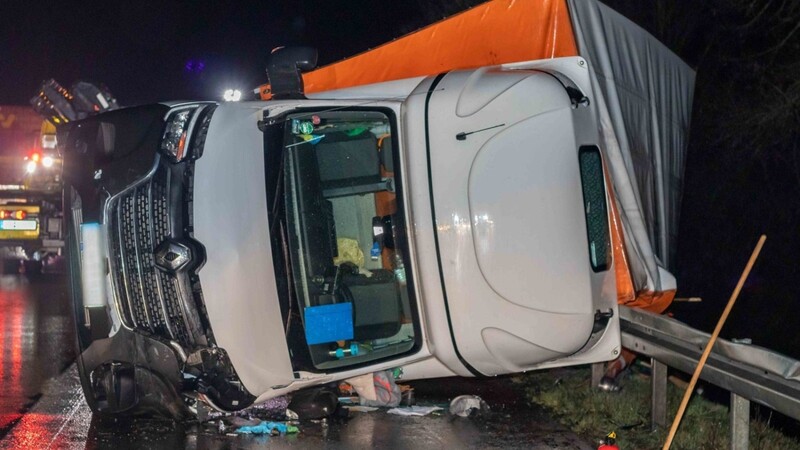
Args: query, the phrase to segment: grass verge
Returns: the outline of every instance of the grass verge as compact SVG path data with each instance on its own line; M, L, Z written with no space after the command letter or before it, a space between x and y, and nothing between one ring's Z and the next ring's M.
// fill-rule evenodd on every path
M634 369L623 381L623 388L620 392L610 393L590 388L590 370L587 365L581 367L529 373L518 377L517 381L525 384L525 391L530 401L547 408L565 425L588 439L597 441L611 431L615 431L618 437L617 442L621 449L661 449L668 433L669 429L650 430L650 377ZM687 409L672 445L675 450L729 449L729 422L727 405L720 405L694 394ZM752 418L750 429L750 449L779 450L800 449L800 441L788 437L757 418ZM668 382L668 420L674 419L684 391Z

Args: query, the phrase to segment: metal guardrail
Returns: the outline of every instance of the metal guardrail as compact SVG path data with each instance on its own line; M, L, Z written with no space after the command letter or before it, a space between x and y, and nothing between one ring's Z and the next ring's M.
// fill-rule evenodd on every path
M800 421L800 361L761 347L718 339L699 378L731 392L731 449L748 448L750 401L766 406ZM652 358L652 426L667 426L666 405L667 368L672 367L687 373L692 373L697 365L710 335L666 316L620 306L622 345L636 352Z

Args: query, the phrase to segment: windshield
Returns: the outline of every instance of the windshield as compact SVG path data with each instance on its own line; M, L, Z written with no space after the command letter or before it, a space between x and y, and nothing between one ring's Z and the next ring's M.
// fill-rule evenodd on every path
M282 199L288 261L287 271L293 304L302 321L305 344L315 369L342 368L408 353L415 345L415 315L410 297L408 262L402 250L405 246L404 219L402 209L398 207L399 196L392 136L394 127L387 113L375 110L367 111L336 110L289 115L283 123L282 184Z

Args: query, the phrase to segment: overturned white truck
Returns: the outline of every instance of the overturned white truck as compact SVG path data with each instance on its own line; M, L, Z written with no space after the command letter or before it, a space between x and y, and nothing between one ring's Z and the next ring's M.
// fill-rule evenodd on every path
M657 293L674 290L674 281L663 268L672 221L668 206L676 206L688 122L693 75L674 55L624 18L594 1L556 2L531 1L491 2L447 20L464 24L473 15L477 26L493 14L528 15L546 25L566 27L576 55L559 57L562 50L527 61L484 64L463 69L385 76L382 81L308 93L296 68L308 65L310 55L290 49L272 56L268 101L234 103L186 102L127 108L69 124L58 131L63 154L70 279L81 352L78 363L86 398L93 411L106 414L161 412L176 417L190 416L199 402L223 411L234 411L298 389L400 366L406 379L452 376L483 376L610 360L621 352L617 309L620 263L637 292ZM644 82L616 96L611 86L627 75ZM629 159L641 151L658 154L647 161ZM662 161L678 161L665 181ZM615 260L617 245L628 261Z

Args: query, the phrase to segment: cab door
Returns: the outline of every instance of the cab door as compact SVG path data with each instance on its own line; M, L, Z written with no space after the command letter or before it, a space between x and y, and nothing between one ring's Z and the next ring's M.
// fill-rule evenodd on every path
M275 234L283 240L275 247L285 249L274 262L277 275L287 277L291 283L282 295L286 310L298 311L302 332L287 337L294 364L315 372L334 373L361 367L371 372L380 364L395 364L421 358L422 339L406 227L404 191L398 152L400 137L398 119L400 102L355 103L352 107L342 100L331 104L308 101L302 107L271 119L274 124L267 131L267 151L277 175L267 182L278 195L270 200L271 221L283 233Z

